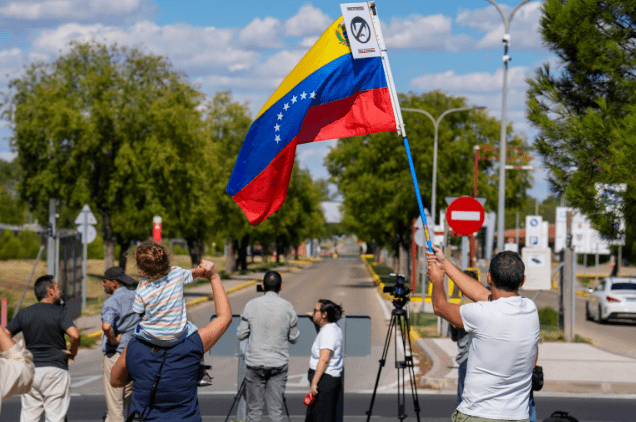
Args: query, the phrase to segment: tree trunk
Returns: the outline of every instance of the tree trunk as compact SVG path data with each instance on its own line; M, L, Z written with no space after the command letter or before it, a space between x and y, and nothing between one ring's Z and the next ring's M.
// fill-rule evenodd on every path
M249 243L249 235L246 235L241 238L238 250L238 261L237 266L242 270L247 270L247 247Z
M226 270L229 276L236 268L236 260L234 254L234 242L232 238L228 237L225 242L225 248Z
M407 248L400 242L399 249L399 274L403 274L408 281L409 278L409 254Z
M294 251L295 249L294 258L297 262L299 259L299 252L298 254L299 245L294 245Z
M186 240L188 247L189 253L191 260L191 264L192 268L197 268L201 263L204 250L203 240L201 239L187 238Z
M281 251L280 243L277 238L277 240L275 245L276 253L276 263L280 263L280 259Z
M104 268L106 269L110 268L114 266L114 243L111 224L111 219L110 210L103 211L104 242Z
M121 252L121 254L119 258L119 267L126 271L126 270L128 255L131 249L131 246L132 242L121 242L123 243L119 243Z

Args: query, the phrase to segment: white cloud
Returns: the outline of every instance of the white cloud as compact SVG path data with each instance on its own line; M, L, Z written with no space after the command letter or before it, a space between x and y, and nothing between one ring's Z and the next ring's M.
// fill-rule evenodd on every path
M310 4L306 4L301 7L295 16L288 19L285 23L285 32L287 36L301 37L321 35L334 20L324 13L320 9L316 8Z
M159 26L149 21L142 21L124 29L114 26L106 26L101 24L85 25L70 23L51 30L43 30L38 38L32 44L36 52L54 54L67 49L70 41L96 41L137 47L142 46L148 49L151 53L167 56L177 69L183 69L190 73L197 74L213 70L224 69L233 72L250 68L258 63L258 53L241 49L232 45L235 31L231 29L220 29L212 27L196 27L185 24Z
M319 37L320 36L315 36L311 37L307 37L303 38L301 42L299 44L300 47L305 47L309 49L310 48L315 44Z
M510 23L510 31L511 41L510 46L512 55L515 50L545 51L539 30L542 4L538 2L532 2L518 9ZM503 20L495 7L490 6L482 9L464 11L460 12L456 20L458 24L474 28L487 34L475 46L479 49L489 49L501 47L504 30ZM503 14L508 18L513 8L502 6Z
M0 8L0 15L9 18L23 20L45 20L68 19L90 19L102 15L123 15L131 13L138 10L143 6L141 0L95 0L83 1L61 0L45 0L40 2L26 1L15 1L9 2Z
M0 152L0 159L9 162L13 161L17 155L17 154L13 152L9 152L5 151L6 152Z
M466 92L490 92L498 90L501 91L503 83L503 69L499 68L494 74L486 72L477 72L466 74L457 74L452 70L436 74L426 74L416 78L411 81L411 86L426 91L439 90L462 94ZM526 67L511 67L508 71L508 89L521 88L526 88L525 78L529 75L530 69Z
M256 18L243 29L239 32L239 39L243 46L251 49L268 48L275 48L283 46L282 27L281 22L277 19L271 17L267 17L263 19Z
M463 34L457 35L452 35L452 19L443 15L439 14L429 16L411 15L406 18L392 18L389 25L382 23L382 31L388 48L399 49L421 49L437 51L457 51L470 49L474 45L475 40L468 36Z

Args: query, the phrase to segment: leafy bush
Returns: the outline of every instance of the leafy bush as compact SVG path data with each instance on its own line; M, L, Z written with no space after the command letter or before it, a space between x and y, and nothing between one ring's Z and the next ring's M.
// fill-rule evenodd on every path
M25 253L21 243L19 239L14 236L12 232L8 230L4 230L1 238L0 239L0 260L21 259Z
M543 327L547 327L556 328L558 325L558 315L557 311L550 307L546 306L538 309L540 324Z
M18 236L18 240L19 240L24 250L24 254L22 258L27 259L35 259L39 251L42 241L41 236L35 232L29 231L22 231Z
M183 247L178 244L175 244L173 251L175 255L189 255L189 253L187 249Z

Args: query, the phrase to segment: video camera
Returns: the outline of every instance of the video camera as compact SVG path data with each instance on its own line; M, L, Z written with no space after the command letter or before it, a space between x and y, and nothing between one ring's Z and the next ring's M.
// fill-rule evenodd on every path
M395 278L395 282L393 286L385 286L383 290L384 293L388 293L392 295L396 299L403 299L407 297L410 293L410 289L405 283L405 275L392 273L390 275L391 278Z
M264 292L264 290L263 285L259 283L258 285L257 283L256 290L258 292Z

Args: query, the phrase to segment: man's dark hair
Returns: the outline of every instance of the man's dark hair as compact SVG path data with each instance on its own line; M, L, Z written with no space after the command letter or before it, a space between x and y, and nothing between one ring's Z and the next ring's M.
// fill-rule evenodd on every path
M525 266L519 254L512 251L504 251L496 255L490 263L489 272L494 285L499 289L509 292L516 292L524 281Z
M326 299L319 299L319 303L321 304L320 309L321 313L327 312L327 322L332 323L336 322L341 318L343 311L342 305L338 305L331 301Z
M34 285L34 292L37 299L39 301L46 297L48 293L48 289L54 287L55 280L53 275L43 275L37 279Z
M281 275L275 271L268 271L264 276L263 280L264 292L273 291L277 293L281 290L282 280Z
M479 277L476 271L472 270L464 270L463 273L476 280L479 281Z

